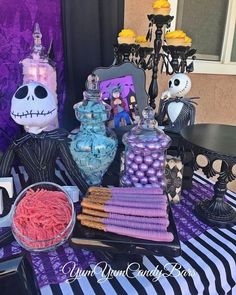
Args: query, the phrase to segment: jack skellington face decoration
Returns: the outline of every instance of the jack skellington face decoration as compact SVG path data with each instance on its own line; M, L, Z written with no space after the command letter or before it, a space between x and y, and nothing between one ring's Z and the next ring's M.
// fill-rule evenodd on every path
M173 77L168 81L169 91L170 97L183 97L187 95L191 88L191 81L189 77L185 74L181 73L180 73L173 75Z
M10 145L8 149L2 157L0 163L0 177L11 176L11 168L15 157L24 167L29 177L27 185L34 183L43 181L54 182L64 185L55 174L56 159L59 157L70 175L82 193L87 191L88 186L82 175L77 165L74 161L70 152L69 146L68 131L59 128L53 130L47 131L47 126L56 118L58 109L55 97L48 88L37 82L31 82L20 86L12 97L11 106L11 116L15 122L25 127L26 131Z
M58 107L55 97L48 88L41 84L36 82L30 82L19 87L15 93L12 98L11 105L11 116L14 121L20 125L23 125L28 132L37 134L46 129L49 124L54 121L57 116Z
M185 97L189 92L191 88L191 81L188 75L181 73L175 73L171 78L168 83L168 90L162 93L159 106L158 117L158 121L159 125L165 126L165 131L179 132L185 127L189 125L193 125L195 120L195 106L196 102L191 101L197 97L193 97L189 98Z

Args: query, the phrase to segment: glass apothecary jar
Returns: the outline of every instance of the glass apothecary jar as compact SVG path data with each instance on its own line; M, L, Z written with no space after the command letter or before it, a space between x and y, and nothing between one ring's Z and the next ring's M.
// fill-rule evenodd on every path
M89 185L100 185L104 174L114 159L117 148L117 140L114 132L110 129L106 127L105 122L109 119L110 115L111 107L102 101L98 85L98 76L94 75L90 75L87 80L86 85L86 90L84 93L84 100L74 105L76 118L81 122L80 128L72 131L70 137L72 140L70 146L70 150L74 159Z
M146 107L142 112L143 117L138 125L133 128L123 136L123 141L125 148L124 170L121 176L120 182L122 186L149 187L158 187L164 189L165 187L165 168L166 152L172 140L163 131L158 128L157 122L154 118L155 113L151 107Z

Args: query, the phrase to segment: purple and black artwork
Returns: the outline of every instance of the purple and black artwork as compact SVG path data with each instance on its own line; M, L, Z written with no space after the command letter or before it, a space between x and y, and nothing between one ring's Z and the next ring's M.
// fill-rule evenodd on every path
M138 114L137 103L135 89L132 76L129 75L107 80L100 81L100 90L102 94L102 99L112 107L112 110L109 125L111 127L119 128L119 127L132 124L136 122Z

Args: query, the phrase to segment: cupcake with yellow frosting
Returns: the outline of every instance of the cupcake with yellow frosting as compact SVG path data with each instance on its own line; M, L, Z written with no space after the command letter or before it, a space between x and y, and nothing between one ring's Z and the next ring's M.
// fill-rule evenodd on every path
M188 46L191 47L192 43L192 39L189 37L187 36L185 37L184 46Z
M170 13L171 8L170 7L170 2L169 4L168 0L159 0L155 1L152 5L154 14L159 15L169 15Z
M118 43L121 44L125 43L126 44L133 44L135 43L135 39L136 35L134 31L130 29L123 29L118 35Z
M184 32L180 30L177 30L175 31L168 32L165 34L165 38L167 45L180 46L187 46L183 44L185 44L186 33L184 33Z
M139 47L150 47L150 42L146 40L146 36L137 36L135 40L135 42L139 45L141 46Z

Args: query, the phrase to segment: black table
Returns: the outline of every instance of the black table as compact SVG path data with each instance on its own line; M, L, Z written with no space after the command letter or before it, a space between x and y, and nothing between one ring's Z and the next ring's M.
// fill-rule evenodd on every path
M212 225L223 226L236 224L236 211L228 204L224 201L225 193L227 189L227 183L234 180L236 177L232 171L233 167L236 163L236 126L208 124L198 124L187 127L180 132L185 142L185 146L191 149L193 158L192 163L195 171L201 167L204 173L208 178L219 174L217 181L214 186L214 197L210 200L205 200L197 203L195 207L196 214L204 221ZM206 166L202 166L197 163L197 157L200 155L204 155L207 160ZM222 160L221 171L216 171L213 166L213 165L216 160Z

